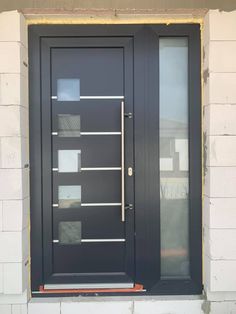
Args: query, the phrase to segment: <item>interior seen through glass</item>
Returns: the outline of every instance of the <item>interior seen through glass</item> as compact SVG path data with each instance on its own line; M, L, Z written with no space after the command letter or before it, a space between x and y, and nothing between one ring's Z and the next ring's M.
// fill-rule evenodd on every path
M82 226L81 221L61 221L63 222L59 222L58 235L60 244L68 245L81 244L82 232Z
M73 208L80 207L81 205L81 186L79 185L59 185L58 190L58 202L59 208Z
M64 173L79 172L81 169L81 150L59 150L58 153L58 171L62 173Z
M188 147L189 143L188 132L188 40L184 37L164 37L160 39L159 50L160 76L159 75L160 85L160 153L160 200L161 222L161 273L162 277L185 277L189 275L189 204L189 166Z
M80 137L80 132L81 126L80 119L80 115L74 114L59 114L58 117L58 136L61 137Z
M57 101L79 101L80 99L80 79L58 79L57 82Z

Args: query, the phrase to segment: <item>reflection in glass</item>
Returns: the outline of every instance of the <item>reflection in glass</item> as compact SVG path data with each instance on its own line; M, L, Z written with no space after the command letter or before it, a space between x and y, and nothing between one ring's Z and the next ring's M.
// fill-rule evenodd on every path
M165 37L160 39L159 51L160 73L160 148L160 196L161 200L160 204L161 216L161 273L162 277L187 277L189 274L189 234L188 230L189 210L189 171L188 148L188 40L184 37Z
M62 221L64 222L59 222L59 231L58 229L59 242L60 244L69 245L77 244L81 244L82 226L82 225L80 221Z
M81 186L79 185L62 185L64 186L59 186L58 195L59 204L59 208L69 208L80 207L81 203Z
M80 137L80 115L66 114L59 114L58 117L58 136L61 137Z
M57 100L60 101L79 101L80 99L80 80L78 79L58 79L57 82Z
M58 171L61 172L79 172L81 168L81 151L79 150L59 150L58 153Z

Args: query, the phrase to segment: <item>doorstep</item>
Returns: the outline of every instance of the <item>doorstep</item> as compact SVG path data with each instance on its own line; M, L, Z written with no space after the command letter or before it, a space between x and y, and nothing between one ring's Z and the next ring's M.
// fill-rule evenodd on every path
M203 314L204 301L202 296L144 296L110 297L87 297L79 296L77 297L47 298L32 298L28 305L28 314L96 314L167 314Z

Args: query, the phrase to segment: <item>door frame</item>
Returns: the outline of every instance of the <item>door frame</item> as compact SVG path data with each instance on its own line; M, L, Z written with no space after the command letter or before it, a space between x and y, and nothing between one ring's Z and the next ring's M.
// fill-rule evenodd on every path
M135 194L135 233L136 243L135 247L136 261L136 282L144 284L149 290L138 294L202 294L202 262L201 201L202 180L201 171L201 69L200 24L184 24L172 25L156 24L153 25L29 25L29 63L30 85L30 166L31 206L31 256L32 260L31 273L32 291L36 293L43 282L43 273L42 250L43 245L41 233L42 227L42 180L41 136L41 130L42 122L39 118L41 114L41 90L40 85L41 79L40 75L41 59L40 53L43 37L94 37L98 36L107 37L132 37L134 41L134 110L135 122L134 127L135 149L135 169L141 169L135 172L135 190L140 192ZM159 194L159 177L152 174L159 173L159 159L153 157L155 152L159 152L159 135L154 133L153 128L158 128L159 112L155 99L159 99L158 89L154 89L146 82L154 82L158 85L158 72L159 68L158 55L158 39L162 36L187 36L189 43L189 152L190 168L190 217L189 221L190 239L190 277L183 280L160 280L160 225L155 223L160 217L159 205L160 201ZM149 145L150 137L152 142L157 144ZM153 56L153 51L157 52ZM146 267L147 263L151 266Z

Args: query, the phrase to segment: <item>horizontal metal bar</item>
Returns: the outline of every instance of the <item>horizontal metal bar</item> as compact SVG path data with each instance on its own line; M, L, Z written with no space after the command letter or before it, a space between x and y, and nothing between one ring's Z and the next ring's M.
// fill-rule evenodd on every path
M81 239L81 242L89 243L92 242L90 243L95 242L125 242L125 239Z
M124 96L80 96L80 99L124 99ZM51 96L51 99L53 99L57 100L57 96L53 95L55 96Z
M89 167L85 168L82 168L79 170L84 171L102 171L117 170L121 170L121 167Z
M102 206L121 206L121 203L82 203L81 206L84 207L91 207L95 206L93 207L97 206L95 207Z
M81 135L119 135L122 133L120 132L80 132Z
M119 135L122 133L120 132L80 132L81 137L83 135L87 136L92 135ZM58 135L58 132L52 132L51 135L56 136Z
M81 239L81 242L84 243L93 243L108 242L124 242L127 240L123 239ZM55 239L54 238L53 243L59 243L59 240L57 239Z
M46 284L44 285L44 289L52 290L55 289L116 289L129 288L133 288L134 284L131 282L129 283L91 283L85 284L87 283L81 284Z
M122 167L89 167L85 168L80 168L80 170L76 172L85 171L112 171L116 170L115 171L119 170L120 172L121 168ZM54 172L58 172L60 170L57 168L52 168L53 173ZM64 171L63 173L65 173Z
M121 206L121 203L81 203L81 205L79 206L84 207L93 207L97 206L95 207L104 206ZM52 204L52 206L57 208L60 206L57 204Z
M80 96L80 99L124 99L124 96Z

